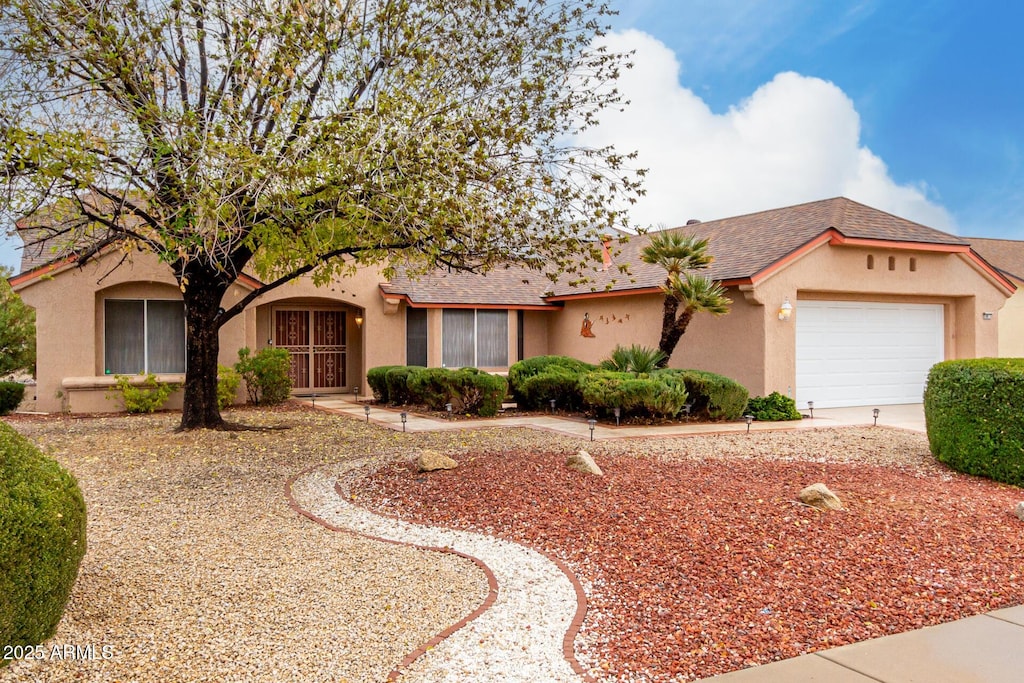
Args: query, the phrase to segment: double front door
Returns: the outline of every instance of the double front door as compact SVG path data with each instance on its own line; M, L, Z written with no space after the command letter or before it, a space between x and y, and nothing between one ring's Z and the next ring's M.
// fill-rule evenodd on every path
M342 389L346 384L346 313L341 310L294 309L276 309L274 313L274 342L277 347L287 350L290 355L290 374L293 390L299 393L322 390Z

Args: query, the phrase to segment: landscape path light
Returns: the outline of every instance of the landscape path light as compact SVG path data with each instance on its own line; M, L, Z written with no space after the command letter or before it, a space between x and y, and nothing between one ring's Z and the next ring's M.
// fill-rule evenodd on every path
M810 416L812 420L814 416L813 414L814 406L814 401L808 401L808 407L810 412Z
M754 417L754 416L749 414L744 416L746 422L747 432L749 434L752 421L753 421Z
M614 407L613 409L614 415L616 422L616 426L620 425L621 407Z
M404 411L400 413L400 417L402 424L404 433L406 430L406 425L408 416L407 412Z
M596 424L596 419L589 419L588 424L590 432L590 440L593 441L594 439L594 432Z
M447 415L448 420L452 419L453 411L453 403L449 402L445 404L445 408Z
M557 400L553 398L549 400L550 408L552 415L555 411L556 401Z
M369 420L370 410L371 410L369 405L364 405L364 411L366 419L366 420L367 425Z
M876 408L874 408L872 412L874 421L874 426L877 426L877 421L880 413L880 409Z

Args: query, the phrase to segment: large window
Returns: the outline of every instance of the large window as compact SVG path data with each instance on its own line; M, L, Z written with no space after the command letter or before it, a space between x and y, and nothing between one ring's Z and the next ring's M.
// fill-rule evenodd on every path
M129 300L107 299L104 308L104 366L106 374L137 374L141 372L164 373L185 373L185 319L183 302L170 300Z
M442 321L442 364L447 367L508 367L508 312L501 310L444 309Z

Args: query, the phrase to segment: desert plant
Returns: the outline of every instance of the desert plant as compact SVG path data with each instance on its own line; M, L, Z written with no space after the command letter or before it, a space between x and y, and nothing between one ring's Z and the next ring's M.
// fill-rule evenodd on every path
M395 405L403 405L412 402L412 397L409 387L409 378L413 375L426 369L419 366L393 366L385 374L385 378L386 394L388 398L388 403Z
M455 371L445 368L420 368L413 366L407 377L407 383L409 394L409 402L426 404L431 410L445 410L446 404L451 403L453 411L457 413L474 413L485 417L496 415L508 391L508 382L504 377L483 372L476 368L466 367Z
M777 421L800 420L802 416L797 409L795 400L778 392L774 392L764 397L753 397L749 399L745 413L751 415L759 421Z
M0 382L0 415L6 415L17 409L23 399L25 390L25 385L19 382Z
M1024 404L1024 359L997 358L943 361L931 367L924 394L924 406L929 447L936 458L956 470L1024 487L1024 424L1020 419L1020 406Z
M290 356L287 350L278 348L264 348L253 355L247 346L238 350L239 360L234 367L245 381L250 402L261 405L276 405L288 399L291 391L291 380L289 376Z
M669 418L674 417L682 411L687 401L687 394L683 382L673 375L639 375L634 373L600 370L583 375L579 381L584 402L590 407L604 413L618 408L625 413L642 413Z
M163 406L172 393L180 388L179 384L160 382L154 373L140 373L136 376L124 375L115 375L116 386L107 392L107 399L121 399L126 411L131 414L152 413Z
M86 548L86 513L84 501L75 479L54 460L46 456L8 425L0 423L0 646L35 646L52 636L61 617ZM6 658L0 658L0 668L10 661Z
M609 358L602 361L599 366L605 370L624 372L632 372L642 374L649 374L659 368L667 359L666 354L659 349L633 344L629 348L618 345L614 348Z
M229 366L218 365L218 383L217 388L218 406L220 410L226 409L234 403L237 397L237 393L241 382L241 375L233 368Z

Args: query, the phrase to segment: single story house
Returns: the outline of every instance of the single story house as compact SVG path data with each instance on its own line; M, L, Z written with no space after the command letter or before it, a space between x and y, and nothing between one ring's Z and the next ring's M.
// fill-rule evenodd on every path
M1020 329L1021 310L1016 323L1002 323L1004 304L1016 293L1015 277L983 257L970 242L841 197L675 228L707 238L714 261L707 273L726 287L733 309L725 316L696 315L669 365L723 373L745 385L753 396L777 391L794 397L802 409L812 400L817 407L919 403L928 367L942 359L991 356L1001 352L1001 330ZM400 274L386 281L378 268L366 268L318 289L306 278L267 293L221 330L221 363L232 364L240 347L280 346L290 351L295 394L366 391L366 370L379 365L474 366L501 373L519 359L545 354L565 354L596 363L619 344L656 346L660 335L663 270L639 260L645 236L607 243L603 262L594 264L593 283L578 288L517 267L498 268L485 275L440 272L415 280ZM37 313L37 410L89 412L119 409L104 397L115 375L151 371L172 382L185 371L182 299L167 267L145 253L113 269L123 255L111 251L79 268L73 257L50 262L39 248L26 252L21 273L10 279L12 286ZM228 293L225 308L260 282L242 277Z
M975 238L966 238L977 254L996 267L999 272L1015 284L1018 290L1005 304L998 318L998 356L1003 357L1024 358L1024 241L997 239Z

